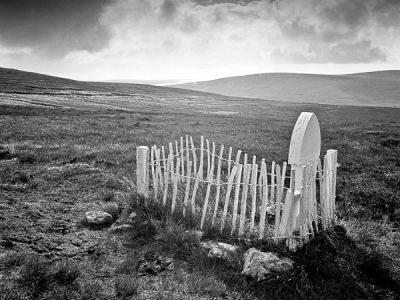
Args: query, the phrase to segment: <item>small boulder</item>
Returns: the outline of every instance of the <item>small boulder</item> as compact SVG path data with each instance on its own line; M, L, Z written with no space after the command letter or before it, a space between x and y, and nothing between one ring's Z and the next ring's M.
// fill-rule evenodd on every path
M84 213L86 214L85 215L87 223L91 225L106 225L112 223L113 219L113 218L109 213L102 211L88 211Z
M213 241L212 240L210 241L201 243L201 247L202 247L209 250L208 255L208 257L215 258L220 258L229 260L234 259L235 254L238 252L239 248L238 246L232 245L226 243Z
M275 254L271 252L262 252L254 248L251 248L244 253L244 266L242 274L256 278L258 282L259 281L264 279L268 276L272 274L286 272L290 271L293 267L294 261L288 258L284 257L280 258Z

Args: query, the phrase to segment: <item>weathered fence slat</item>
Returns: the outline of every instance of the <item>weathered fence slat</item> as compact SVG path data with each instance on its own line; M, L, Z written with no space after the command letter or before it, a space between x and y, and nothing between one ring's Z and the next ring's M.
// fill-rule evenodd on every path
M189 139L188 135L185 136L186 148L186 162L187 160L186 165L188 169L188 166L190 159L189 141ZM187 175L187 176L191 176L190 172L188 170Z
M320 196L319 198L320 202L320 207L321 223L322 229L325 229L325 210L323 198L324 194L323 187L324 189L323 180L321 160L319 159L318 158L317 164L317 168L319 183L319 188Z
M312 196L312 208L313 214L314 232L315 234L318 230L318 217L317 200L316 181L317 164L313 164L312 167L312 178L311 182L312 186L312 192L311 190Z
M197 174L193 190L192 195L191 201L192 213L192 217L195 217L196 204L195 200L198 187L201 174L200 172L197 172Z
M241 155L242 151L240 150L238 150L237 153L236 158L235 165L239 165Z
M221 232L223 231L227 214L229 204L230 196L233 185L234 180L236 177L236 173L238 169L238 166L234 166L232 169L232 171L229 178L228 179L227 191L226 194L224 206L222 219L221 220Z
M284 236L288 236L288 245L289 249L293 249L297 246L295 241L294 241L292 237L293 229L293 222L295 219L293 216L295 212L294 209L295 208L293 204L294 204L295 193L296 179L296 173L295 169L291 169L290 184L290 193L288 198L287 196L288 202L288 217L287 222L285 228L285 232Z
M170 166L170 168L174 169L174 155L173 144L171 141L169 144L169 149L171 157ZM169 168L168 171L169 173ZM172 177L171 178L172 180Z
M163 172L164 176L162 177L164 177L164 181L163 186L165 183L165 178L167 175L166 176L167 170L167 162L165 153L165 149L163 145L161 148L162 152L162 158ZM164 186L163 189L164 191Z
M245 164L244 167L244 171L243 186L242 190L241 207L240 215L239 230L239 236L243 236L244 232L244 228L246 217L247 202L248 190L248 186L250 178L251 170L251 164ZM245 162L247 162L247 153L245 157Z
M211 162L211 166L215 168L215 155L216 147L215 142L212 143L212 147Z
M276 202L275 199L275 184L276 180L275 171L275 165L276 165L275 161L272 161L271 172L271 202Z
M136 174L137 178L137 193L145 197L148 197L148 188L149 184L148 173L149 173L148 168L148 162L149 148L146 146L141 146L137 148L137 169Z
M158 147L155 152L155 157L156 171L156 175L158 183L161 189L161 192L163 189L163 181L160 163L160 155L161 151ZM157 195L156 196L157 198Z
M206 143L207 151L206 149L207 157L207 171L206 176L207 174L206 178L209 178L210 170L210 144L208 139L206 139Z
M173 172L171 175L173 174L173 185L174 183L173 189L173 193L171 209L172 214L175 212L176 202L178 188L178 184L180 180L180 176L179 172L180 168L180 164L181 162L179 157L178 156L177 161L175 173L173 169L171 169L171 172Z
M268 194L268 187L267 172L267 168L265 163L263 159L261 165L260 183L262 203L261 207L260 216L259 233L259 237L262 238L264 237L265 227L265 222L267 210Z
M172 165L171 161L172 163L173 158L172 154L169 154L168 156L167 165L165 169L166 171L164 178L165 179L164 186L163 200L163 204L164 206L166 205L168 189L169 182L169 178L170 176L169 171Z
M207 178L208 183L206 192L206 196L204 202L202 214L200 229L203 229L204 224L206 217L208 209L209 200L210 192L212 184L213 178L214 166L211 166L211 171L210 169L208 180Z
M218 162L216 180L216 190L215 203L213 215L212 220L212 226L214 226L215 221L219 204L220 193L221 187L221 167L223 156L224 149L224 145L221 145L219 157L218 155Z
M190 136L190 140L192 153L193 157L193 169L194 177L197 177L197 157L194 144L192 136Z
M280 214L282 197L282 193L283 189L282 190L283 183L282 183L280 166L278 165L276 165L276 172L278 189L277 190L277 197L275 205L275 227L274 225L275 236L276 242L278 239L279 228L280 218Z
M326 226L329 226L331 218L330 213L331 206L330 201L330 192L329 179L328 164L327 159L327 155L325 155L324 158L323 171L324 169L323 175L324 173L324 198L325 206Z
M155 145L151 147L151 169L153 185L154 193L154 197L157 198L158 192L158 181L157 174L155 166L155 159L156 145Z
M255 155L253 158L252 174L251 181L251 186L252 206L251 213L250 228L250 232L253 233L254 229L255 222L255 218L257 206L257 185L258 166L255 162Z
M229 148L228 159L228 170L227 177L230 178L231 170L231 163L232 151L232 147Z
M236 174L236 184L235 189L234 204L233 208L232 223L231 234L232 236L236 228L237 214L239 197L241 182L241 176L243 167L240 163L238 166L238 170Z
M184 200L183 211L183 216L186 216L186 212L188 204L188 199L190 188L190 184L191 180L190 177L192 166L192 161L188 161L187 164L187 173L186 184Z
M200 159L198 172L200 181L201 180L203 180L203 171L204 151L204 138L205 137L201 136L201 140L200 153Z
M180 138L180 146L181 162L181 175L183 175L178 179L181 181L182 181L185 179L182 177L184 174L185 168L184 151L184 141L182 135Z
M263 178L262 166L263 162L265 165L265 160L264 157L261 161L260 170L260 174L258 178L258 186L259 200L260 198L262 203L263 195L263 185L262 187L263 180L262 182ZM261 215L261 208L260 210L260 217Z

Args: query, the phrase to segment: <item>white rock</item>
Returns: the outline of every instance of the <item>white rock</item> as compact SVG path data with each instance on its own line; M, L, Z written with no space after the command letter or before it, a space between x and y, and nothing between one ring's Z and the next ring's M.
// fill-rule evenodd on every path
M203 242L202 241L201 246L206 249L209 249L208 257L220 258L227 259L232 259L239 249L239 247L237 246L231 245L226 243L213 241L209 241L207 242Z
M109 224L112 222L113 218L111 215L106 212L102 211L89 211L85 212L85 215L87 223L91 225L102 225Z
M244 253L244 267L242 273L243 274L256 278L258 281L263 280L267 276L274 273L278 273L290 271L293 267L294 261L286 257L280 258L275 254L270 252L262 252L254 248L251 248Z

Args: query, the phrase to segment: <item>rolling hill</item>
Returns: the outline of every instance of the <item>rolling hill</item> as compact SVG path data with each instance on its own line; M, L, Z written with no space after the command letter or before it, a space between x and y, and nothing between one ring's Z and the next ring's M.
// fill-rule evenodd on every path
M400 71L381 71L377 72L360 73L344 75L322 75L306 74L284 73L269 73L223 78L214 80L173 85L175 87L219 94L229 96L255 98L281 101L342 105L374 106L393 107L400 107Z
M38 106L93 109L103 108L108 109L136 110L145 107L148 109L150 104L156 109L161 107L179 111L184 104L196 104L201 103L205 105L208 103L222 101L228 97L220 95L216 95L208 93L169 87L141 84L105 82L86 82L12 69L0 68L0 104L25 105L34 105Z

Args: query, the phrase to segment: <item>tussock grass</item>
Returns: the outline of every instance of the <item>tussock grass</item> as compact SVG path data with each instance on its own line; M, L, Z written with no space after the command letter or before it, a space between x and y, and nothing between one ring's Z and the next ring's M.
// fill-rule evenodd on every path
M127 299L127 298L137 294L138 292L139 285L137 279L137 277L132 275L120 275L115 278L115 287L116 295L117 297L121 297L123 299Z

